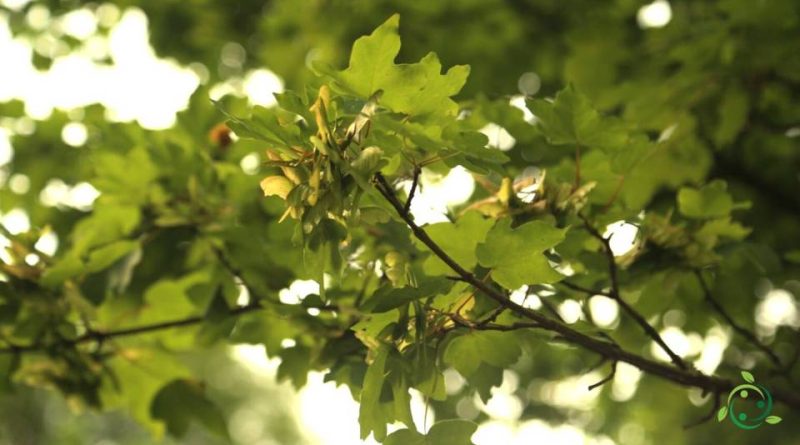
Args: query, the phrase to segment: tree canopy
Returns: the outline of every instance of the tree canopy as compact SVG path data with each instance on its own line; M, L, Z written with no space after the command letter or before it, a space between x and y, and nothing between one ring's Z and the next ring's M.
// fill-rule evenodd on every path
M124 411L155 435L185 436L192 423L229 443L227 403L209 395L196 362L224 356L223 345L258 344L280 362L276 377L302 389L311 370L348 389L359 405L360 436L386 444L470 444L489 415L484 408L502 387L519 408L514 420L569 424L618 444L789 443L798 436L800 324L796 295L800 290L800 176L800 3L793 0L696 2L467 0L435 2L355 1L146 1L113 3L139 6L148 15L155 51L203 74L187 106L168 129L149 130L140 122L111 117L100 103L61 108L31 120L32 106L11 93L0 109L14 151L0 167L0 394L7 396L28 386L55 389L76 407ZM97 14L111 3L26 2L3 13L11 33L36 42L53 36L52 29L34 26L31 11L43 7L56 17L81 9ZM214 85L239 83L246 70L264 68L277 72L287 88L260 106L234 94L215 94ZM66 184L89 184L100 193L88 205L53 204L45 198L54 178ZM77 120L89 131L84 148L65 147L61 131ZM412 420L411 394L420 394L437 421L424 426ZM752 398L732 401L743 383L770 394L768 410ZM55 69L59 56L32 54L37 69ZM81 37L56 36L71 52L86 47ZM668 15L662 24L646 15L655 6ZM47 237L59 240L57 250L41 247ZM27 187L13 187L13 179L24 176Z

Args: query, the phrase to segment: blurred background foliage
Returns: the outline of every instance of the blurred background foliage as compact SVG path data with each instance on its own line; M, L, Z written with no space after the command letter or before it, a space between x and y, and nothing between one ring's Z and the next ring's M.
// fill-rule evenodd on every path
M107 326L124 327L162 320L182 307L160 307L130 319L120 316L132 307L159 299L153 285L165 282L198 308L220 298L226 308L238 299L235 282L214 264L221 239L236 269L259 280L258 293L275 295L297 279L313 279L291 242L292 227L276 223L283 206L261 198L258 188L262 145L242 139L230 144L209 132L225 118L208 101L209 93L233 114L248 114L247 81L264 68L278 75L286 89L301 91L316 82L311 65L345 66L352 43L398 11L402 17L400 61L415 61L435 50L445 67L469 63L472 72L458 99L476 128L490 122L504 128L517 144L508 154L510 172L521 173L528 164L549 165L548 177L569 178L575 173L570 156L554 150L505 105L518 96L550 97L569 84L587 96L594 106L666 145L627 179L622 195L629 206L667 215L681 186L699 186L711 178L724 180L735 202L751 202L750 210L735 212L735 219L752 230L744 242L717 252L720 273L713 290L738 322L759 334L786 362L795 363L799 324L795 296L800 290L800 223L800 3L794 0L644 1L540 0L449 0L433 2L346 0L153 0L104 2L3 0L0 9L12 37L35 48L29 55L36 70L49 71L59 58L86 50L99 65L117 63L106 49L91 53L92 37L65 32L58 19L83 10L95 16L90 36L108 36L127 11L144 11L154 53L191 73L198 88L170 131L160 131L144 117L115 116L97 102L42 111L21 92L0 88L0 122L13 148L13 157L0 166L0 212L8 223L23 210L30 230L19 237L30 248L50 231L59 241L59 250L91 264L91 250L117 238L135 242L97 254L97 270L81 271L80 292L95 307L90 311ZM604 376L598 370L587 379L585 373L597 360L589 354L532 342L503 385L504 397L516 397L510 418L480 409L466 389L432 405L437 418L520 421L537 418L622 444L799 443L800 428L787 408L782 409L783 424L747 433L712 421L684 431L682 425L706 414L712 403L699 394L632 371L619 373L629 382L588 394L576 390ZM327 331L304 312L289 312L292 324L251 319L251 329L237 337L226 320L219 329L204 326L118 341L124 349L153 344L180 353L162 362L178 361L146 394L152 396L174 378L213 382L218 373L231 384L205 386L201 400L211 399L220 408L197 414L183 439L164 438L162 443L303 443L308 439L282 406L291 406L286 388L259 383L221 348L212 346L223 336L235 343L266 343L267 352L290 349L299 358ZM43 369L31 359L16 363L13 354L0 356L3 373L0 440L15 444L86 443L161 443L128 416L164 433L164 423L150 420L150 402L111 397L106 375L94 368L103 362L84 350L77 359L97 381L57 382L58 369ZM673 260L666 251L647 251L647 261L638 261L625 273L640 312L663 328L674 327L710 338L717 323L692 275L661 267ZM12 297L5 294L0 319L3 336L54 335L65 320L79 325L76 314L52 304L53 293L31 291L42 307L19 316ZM748 368L769 385L792 388L798 376L797 366L784 376L774 376L769 361L728 329L718 373L737 378L739 369ZM210 432L220 415L229 428L236 411L265 405L261 435L248 440ZM285 354L281 377L302 385L308 366L293 366ZM75 191L89 183L102 194L97 201L115 212L91 212L92 200ZM618 325L622 345L650 350L633 340L640 336L637 325ZM96 414L84 402L94 397L126 414ZM767 301L780 292L782 318L767 317ZM67 395L66 401L46 390L28 388L48 381ZM585 176L602 179L608 174L588 160ZM15 56L7 44L0 53L0 68ZM339 292L357 292L361 282L342 283ZM674 228L667 222L642 223L651 230ZM191 287L193 280L221 285L220 296L213 285ZM282 347L281 338L293 338L300 347ZM136 392L135 373L122 382ZM100 304L122 294L119 304ZM179 418L166 422L181 431ZM77 272L59 270L65 280ZM49 317L23 317L45 311ZM82 332L61 332L67 339Z

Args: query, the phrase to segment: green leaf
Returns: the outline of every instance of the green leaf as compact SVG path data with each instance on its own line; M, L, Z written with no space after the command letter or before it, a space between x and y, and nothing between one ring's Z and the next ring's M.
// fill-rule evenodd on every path
M249 119L242 119L234 116L218 105L219 110L230 119L225 123L240 137L268 142L272 144L271 148L288 155L294 154L288 148L295 145L300 146L304 144L299 127L293 123L282 123L276 114L278 110L255 106Z
M496 331L474 331L454 338L447 346L443 358L446 363L452 366L464 377L468 377L475 373L481 364L486 363L501 368L507 367L515 363L521 354L521 350L517 343L516 339L512 334Z
M99 153L95 159L95 168L98 174L92 183L102 194L110 197L119 204L132 205L139 205L146 201L150 192L158 187L156 179L159 173L157 165L153 161L148 150L143 147L137 147L124 154L105 152Z
M41 280L42 285L49 288L54 288L59 286L68 279L82 274L85 270L85 263L76 255L68 255L61 258L51 267L46 270L43 274Z
M99 248L91 250L85 262L80 258L78 249L73 248L70 253L59 259L57 263L45 271L42 277L42 284L49 288L54 288L61 285L65 280L87 273L92 273L101 271L108 268L139 247L138 241L119 240L121 241L114 241Z
M136 420L158 435L163 434L164 426L163 422L155 422L151 415L151 407L154 397L167 383L176 379L189 377L189 371L171 354L152 349L126 347L107 363L115 378L104 379L101 391L102 405L108 409L125 407Z
M141 219L140 209L132 206L104 205L95 210L91 216L80 221L75 227L72 233L73 244L70 251L81 254L92 248L122 239L127 236L138 226Z
M543 255L544 251L555 246L564 239L567 229L559 229L544 221L533 221L512 229L510 219L502 219L496 224L487 235L485 242L477 246L477 257L481 266L493 268L492 277L497 283L509 289L516 289L524 285L556 282L563 277L549 265L547 258Z
M425 445L428 443L425 435L423 435L416 431L408 429L400 429L389 435L383 443L383 445Z
M295 388L299 390L306 384L307 378L310 368L311 351L306 347L299 345L294 347L283 349L280 353L281 363L278 368L277 377L278 381L290 380Z
M92 251L86 264L86 271L90 273L101 271L107 268L136 249L140 244L136 241L117 241Z
M488 401L492 396L491 392L492 388L501 386L503 379L503 368L490 365L485 363L481 363L477 370L471 375L466 378L468 388L473 389L479 396L484 403L488 403Z
M623 148L628 136L621 123L617 120L608 118L604 119L591 105L587 98L570 85L558 93L553 101L537 99L528 102L529 107L537 118L539 127L550 143L558 145L577 145L607 149Z
M472 445L471 437L477 429L477 424L471 421L455 419L435 423L431 428L427 435L420 434L419 432L407 429L398 430L387 437L383 445Z
M381 441L386 437L386 426L387 420L380 403L380 398L386 375L385 367L386 361L390 351L390 347L386 345L381 345L378 349L373 361L369 366L365 375L360 400L359 414L360 432L361 439L366 439L372 431L376 440Z
M371 338L377 338L384 329L391 324L397 321L400 313L396 310L392 310L387 312L371 314L365 316L351 328L358 335L365 335Z
M164 421L170 434L176 437L183 437L187 431L191 422L195 421L200 423L210 431L223 437L227 437L227 429L225 421L218 407L205 397L203 386L198 382L185 379L179 379L171 382L163 387L156 395L152 402L150 411L153 418Z
M792 262L790 263L800 264L800 249L796 249L785 253L783 258L787 261Z
M680 189L677 199L679 211L685 216L690 218L701 219L722 218L727 216L734 207L733 199L727 191L727 185L725 181L719 180L715 180L699 189L695 189L686 187Z
M492 220L484 218L479 212L469 211L464 214L454 223L445 222L428 225L425 229L429 236L452 258L463 267L469 270L477 264L477 259L475 251L477 245L485 240L487 233L492 226ZM432 253L424 263L425 272L431 275L452 273L452 269ZM428 250L422 243L415 239L415 244L421 249Z
M396 112L417 116L435 114L454 116L458 110L458 106L450 97L458 93L466 81L470 67L462 65L452 67L443 76L441 72L442 66L437 56L431 52L417 64L395 64L394 61L399 52L401 44L398 32L399 16L393 15L370 35L359 38L354 45L351 53L349 67L344 71L328 73L343 87L364 99L368 98L378 91L383 89L383 94L380 104Z
M742 88L737 85L732 85L726 89L718 108L719 121L713 135L714 141L718 147L726 145L733 142L745 124L749 108L748 98L747 94Z
M238 316L236 320L236 324L230 335L230 341L234 343L263 344L269 356L273 357L277 355L281 349L281 343L283 339L295 337L299 332L299 326L291 321L274 313L266 311L259 311L252 313Z
M466 420L454 419L442 421L435 423L427 435L427 444L434 445L472 445L471 437L477 430L478 424Z
M753 375L750 372L746 371L741 371L741 375L744 380L749 383L754 383L755 380Z
M352 161L351 165L353 172L359 174L363 177L367 177L377 172L384 163L382 160L383 150L375 146L371 146L365 148L359 152L358 158Z
M416 300L435 296L439 294L447 292L452 282L444 278L435 278L431 279L421 280L416 287L408 286L397 288L387 286L380 289L368 300L363 304L363 309L371 312L378 313L386 312Z
M768 416L765 420L766 423L774 425L780 423L782 420L782 418L778 416L773 416Z
M724 406L719 409L719 410L717 414L717 418L718 422L722 422L727 416L728 412L728 407Z

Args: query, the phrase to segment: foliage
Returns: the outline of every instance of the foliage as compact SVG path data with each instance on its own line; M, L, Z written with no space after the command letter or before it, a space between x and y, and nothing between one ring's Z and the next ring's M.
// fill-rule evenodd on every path
M635 397L623 406L613 400L609 384L596 387L600 415L586 425L587 432L614 435L630 422L642 423L655 443L701 443L726 437L738 443L768 442L798 432L792 421L764 430L757 440L706 424L676 437L682 425L700 417L733 387L741 368L756 368L773 394L784 419L800 408L792 383L798 378L796 328L780 327L770 335L756 336L754 293L766 283L797 292L798 250L795 141L786 131L798 122L796 37L800 28L800 7L793 1L768 2L674 2L674 22L662 30L642 31L632 23L639 2L446 2L413 6L388 2L314 2L307 12L286 1L271 2L261 30L277 49L258 56L285 76L293 89L278 95L275 108L252 107L230 96L211 105L206 88L199 89L174 128L157 133L101 120L99 106L86 109L97 134L91 153L61 153L47 160L45 145L19 137L11 171L28 172L35 191L64 166L64 180L90 180L101 193L90 212L42 207L34 194L20 197L0 188L3 211L22 205L35 224L29 233L3 233L11 242L0 268L0 315L2 392L20 385L54 387L75 404L125 410L156 434L183 435L194 422L226 439L225 416L181 357L221 343L264 344L269 356L281 358L278 377L302 388L310 370L325 371L327 380L345 385L360 403L360 433L386 443L467 444L481 418L459 419L458 403L476 393L485 403L510 368L520 376L524 417L563 421L574 413L545 395L538 382L583 374L598 358L611 364L628 363L646 374ZM450 208L445 222L418 226L411 204L422 188L421 173L446 174L464 167L479 185L469 201ZM683 314L682 330L704 335L720 324L734 337L715 376L701 375L689 358L670 349L660 335L676 312ZM504 96L528 66L536 68L551 99L525 96L534 124ZM190 28L237 21L218 4L207 15L167 2L143 2L158 24L160 8L179 11ZM441 419L423 435L410 417L410 389L419 391ZM605 228L621 220L638 228L633 250L616 256ZM609 327L594 323L588 309L591 298L610 298L621 308L620 322ZM490 147L481 129L490 122L502 126L516 139L516 146L506 153ZM189 59L215 52L203 39L174 48L156 33L156 46ZM293 304L278 296L296 280L315 280L321 288ZM35 249L36 241L50 229L64 242L53 258ZM432 45L441 35L454 39L464 17L479 17L478 28L459 36L465 41ZM243 173L238 162L253 151L264 160L258 176ZM577 300L585 313L579 321L563 319L555 306ZM336 69L355 34L385 19L373 32L354 41L347 69ZM387 10L400 10L410 27L410 50L401 45L398 17ZM60 114L38 126L39 137L55 133L66 118ZM444 371L452 367L467 382L463 388L445 388ZM328 48L308 69L297 64L307 48ZM685 390L710 393L701 412L688 402ZM224 27L220 34L234 38L256 26L243 13L244 28ZM223 115L236 141L218 136ZM390 434L387 425L397 422L405 427ZM249 302L239 300L240 287L248 290ZM533 165L542 173L531 177L525 170ZM451 14L443 28L430 25ZM654 349L671 360L655 359Z

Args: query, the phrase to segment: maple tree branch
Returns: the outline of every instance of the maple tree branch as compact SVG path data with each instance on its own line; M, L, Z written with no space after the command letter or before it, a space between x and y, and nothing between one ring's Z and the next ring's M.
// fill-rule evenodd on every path
M44 351L59 347L70 347L91 342L101 343L109 339L148 333L195 325L208 320L203 314L194 316L157 323L116 330L107 331L90 328L83 334L75 338L49 342L24 345L16 345L11 343L6 339L2 340L9 346L0 348L0 354L12 354ZM243 272L231 263L223 251L216 247L211 247L215 255L224 268L234 277L238 278L245 287L255 299L249 304L231 309L224 315L228 317L237 316L258 310L265 309L264 302L274 306L282 304L259 296L254 287L243 276ZM324 311L339 311L338 306L326 305L315 308Z
M595 290L581 286L565 280L561 281L556 283L557 284L579 292L586 293L590 297L595 295L599 295L611 298L611 293L603 291Z
M0 354L32 352L49 350L55 347L70 347L94 341L101 342L114 338L136 335L198 324L207 320L205 316L199 315L180 319L172 320L158 323L110 331L92 330L84 334L73 339L43 343L36 343L28 345L11 345L4 348L0 348ZM236 316L257 310L263 309L263 307L257 304L239 307L229 311L226 316Z
M622 298L619 289L619 285L618 270L615 257L610 246L610 237L605 237L595 228L590 223L584 215L579 214L587 231L602 243L604 253L607 259L609 275L611 283L611 289L608 296L616 301L625 312L639 324L648 336L659 345L662 350L667 354L672 362L679 368L686 370L688 367L681 357L676 354L666 343L661 336L651 324L635 309Z
M590 391L610 381L615 377L617 368L617 363L615 360L611 365L611 370L609 374L601 380L595 383L588 386L588 390Z
M543 307L549 312L557 319L561 322L564 323L564 319L555 307L547 300L543 298L540 298Z
M718 301L714 298L711 290L700 271L695 270L695 274L700 284L704 294L704 299L733 329L737 333L747 340L751 344L766 354L778 368L782 368L783 364L775 352L758 340L754 333L737 323Z
M413 176L411 187L405 204L403 208L404 213L408 213L410 210L411 204L418 186L419 178L421 171L420 167L415 166Z
M379 173L374 176L375 186L379 192L396 211L412 232L415 237L458 275L460 279L518 315L535 322L508 326L490 324L483 327L470 323L468 327L476 329L493 329L510 330L526 328L542 329L556 333L562 340L598 354L609 360L628 363L646 373L688 387L695 387L710 392L722 393L733 389L737 384L727 379L705 375L693 369L683 369L656 361L625 350L615 344L580 332L546 316L537 311L518 305L462 267L454 260L417 224L409 213L403 211L403 205L395 195L386 179ZM777 388L772 391L774 399L780 401L793 408L800 410L800 394Z

